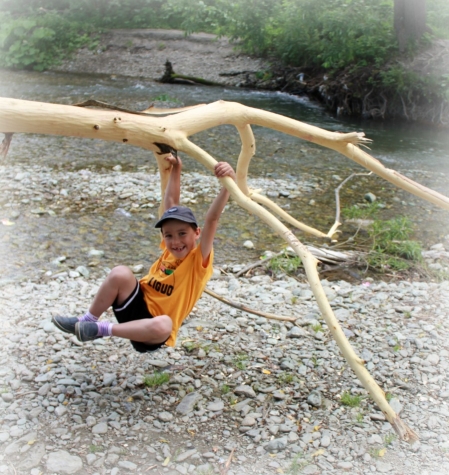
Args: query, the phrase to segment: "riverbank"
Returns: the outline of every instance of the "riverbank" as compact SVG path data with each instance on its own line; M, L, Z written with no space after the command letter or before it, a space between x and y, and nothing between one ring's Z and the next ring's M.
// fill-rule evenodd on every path
M232 43L226 38L218 38L213 34L198 33L187 36L181 30L163 30L148 29L144 30L110 30L100 36L98 46L93 50L86 48L81 49L70 59L52 69L61 72L118 75L160 80L164 74L166 60L170 61L175 71L180 74L204 79L208 81L229 86L242 86L257 79L255 75L271 67L267 61L238 53Z
M322 282L327 296L349 340L404 421L418 433L421 441L411 446L398 440L384 417L347 366L320 315L308 283L284 276L270 276L258 268L249 276L237 278L236 273L245 263L217 267L208 287L219 295L262 311L296 318L295 323L270 321L230 307L204 294L181 329L176 347L163 349L152 355L135 354L127 341L108 338L85 344L56 329L50 321L55 314L78 315L85 310L111 266L121 263L118 251L105 240L103 246L93 248L83 227L102 205L116 209L121 231L140 233L145 247L159 197L157 174L116 169L99 174L89 170L69 171L16 165L2 169L2 239L10 261L18 266L26 248L30 259L46 253L47 264L29 268L27 258L22 263L22 272L0 282L2 366L0 373L0 411L0 473L15 474L61 473L116 474L124 473L211 474L227 469L227 475L381 473L418 475L447 473L449 466L448 450L449 394L448 283L405 282L383 283L368 279L354 286L344 281ZM79 239L63 228L54 239L48 231L44 240L33 234L25 241L18 239L15 230L26 216L34 215L36 220L56 219L60 213L78 216L78 234L84 244L78 255L60 255L66 241ZM184 183L186 203L193 203L205 192L212 197L217 189L206 175L186 173ZM147 251L145 260L135 255L126 262L140 278L149 266ZM137 213L147 225L126 227L127 215ZM252 186L282 188L282 181L258 181ZM446 255L448 243L441 243L434 252ZM163 371L168 381L157 384ZM104 317L114 320L110 311Z
M388 70L374 72L370 66L353 74L349 69L331 75L327 72L304 68L285 67L275 59L269 60L253 57L239 53L235 45L226 39L203 33L186 36L181 30L110 30L100 35L98 45L94 50L84 48L52 70L75 73L103 74L150 78L158 81L164 76L166 60L172 63L175 73L224 85L284 92L301 96L306 95L321 103L336 116L352 116L367 119L397 119L442 127L449 127L449 104L423 94L417 89L414 94L401 95L401 91L393 85L389 88L374 85L372 78L378 78ZM440 77L444 80L444 75L449 69L449 40L439 40L423 50L414 58L387 65L388 68L403 67L406 75L396 77L395 82L408 81L412 77L431 82Z

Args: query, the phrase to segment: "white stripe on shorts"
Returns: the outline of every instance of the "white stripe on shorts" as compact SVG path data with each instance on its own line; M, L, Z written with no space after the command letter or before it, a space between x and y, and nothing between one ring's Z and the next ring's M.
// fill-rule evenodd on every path
M133 295L132 296L126 303L125 305L119 308L116 307L114 310L117 312L121 311L128 307L137 295L139 291L140 285L138 281L137 284L137 285Z

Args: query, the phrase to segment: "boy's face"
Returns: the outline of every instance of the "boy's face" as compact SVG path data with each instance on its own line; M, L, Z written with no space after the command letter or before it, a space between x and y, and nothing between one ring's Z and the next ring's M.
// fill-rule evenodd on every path
M195 248L197 239L199 238L200 232L200 228L194 230L190 224L176 219L169 219L162 224L162 234L167 250L177 258L181 259L187 256L188 253Z

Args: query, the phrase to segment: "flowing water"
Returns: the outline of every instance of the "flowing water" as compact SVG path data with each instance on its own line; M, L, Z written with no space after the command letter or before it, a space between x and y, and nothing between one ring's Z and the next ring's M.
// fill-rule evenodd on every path
M0 77L0 96L47 102L71 104L93 98L133 110L143 110L153 103L177 107L220 100L233 101L287 116L325 129L343 132L362 131L373 141L370 153L386 166L444 194L449 196L449 131L396 122L373 123L333 117L309 100L280 93L234 89L160 84L142 79L102 76L23 72L1 72ZM102 266L148 264L157 253L158 234L137 213L125 218L107 209L93 213L80 208L72 213L38 216L23 211L12 226L0 225L1 256L3 263L3 278L13 278L23 272L47 271L56 257L65 255L68 268L87 264L86 250L92 248L105 250ZM365 171L361 167L335 152L268 129L254 127L257 151L250 165L250 176L255 178L282 179L293 188L298 180L310 184L309 190L293 198L275 198L276 202L301 221L326 232L335 220L335 189L348 175ZM27 169L37 165L60 171L88 170L100 173L111 173L113 166L121 165L124 171L156 172L153 155L145 150L116 143L75 138L16 134L4 165L19 165ZM373 174L369 177L354 177L341 191L341 207L363 202L366 192L374 193L385 206L378 217L385 219L406 215L414 222L415 237L427 246L440 242L449 232L449 213L396 188ZM234 204L223 216L217 237L216 256L218 264L255 261L267 249L278 251L284 242L256 217L250 217ZM222 126L194 135L191 139L218 160L226 160L235 166L240 148L239 136L232 126ZM9 191L2 190L0 216L7 224L11 208ZM193 160L184 158L185 172L208 173ZM207 203L199 199L194 208L200 217L207 208ZM341 228L344 238L354 233L354 227L345 223ZM247 238L254 242L255 250L246 250L242 245ZM302 242L311 242L310 237L297 233Z

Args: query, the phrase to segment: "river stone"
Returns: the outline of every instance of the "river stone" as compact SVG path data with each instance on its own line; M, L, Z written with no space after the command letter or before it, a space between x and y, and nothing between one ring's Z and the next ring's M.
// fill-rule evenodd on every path
M168 422L172 420L173 419L173 415L171 413L164 411L158 414L158 419L163 422Z
M256 397L256 393L255 392L250 386L246 385L240 385L234 389L234 393L237 395L240 395L251 398L255 398Z
M277 452L283 450L287 447L287 443L288 443L287 437L281 437L283 438L274 439L264 446L264 449L268 452L272 453Z
M106 422L101 422L92 427L92 433L95 434L106 434L108 430L108 427Z
M20 451L23 445L27 444L32 441L34 441L38 438L37 432L30 432L24 436L8 445L4 450L4 454L7 455L11 455Z
M163 360L150 359L149 361L148 359L148 364L149 364L156 367L163 368L167 367L169 364L167 361Z
M111 385L116 379L116 374L114 373L104 373L103 376L103 386L105 386L106 387Z
M50 453L48 457L46 465L48 472L52 473L57 472L55 473L70 474L75 473L83 468L83 464L81 458L77 456L71 456L69 452L62 450L58 450L60 451Z
M12 402L14 399L14 395L11 393L2 393L1 396L3 401L7 403Z
M243 408L247 406L252 402L251 399L246 399L242 401L232 406L231 405L232 409L238 412L242 410Z
M202 396L198 393L197 392L193 392L188 394L187 394L176 408L176 411L184 415L188 414L188 413L193 411L197 403L201 400Z
M364 195L365 202L366 201L370 203L371 203L375 202L377 198L376 197L373 193L369 192Z
M119 467L130 471L135 471L137 467L137 465L129 461L119 461L118 464Z
M180 463L182 462L193 455L197 453L197 450L195 449L190 449L192 450L188 450L180 454L176 457L176 462Z
M286 337L289 338L295 338L306 337L308 334L305 330L299 327L296 326L287 332Z
M30 449L26 452L26 456L23 457L21 461L17 464L17 468L20 470L28 471L35 467L39 465L42 459L46 452L44 443L37 443L32 445Z
M307 402L314 407L321 407L322 403L322 396L320 392L318 391L312 391L309 395L307 399Z
M256 424L256 420L255 418L250 416L247 416L242 420L241 425L243 426L250 427Z
M213 412L218 412L223 410L224 408L224 402L220 399L215 399L215 400L209 403L207 407L207 410Z
M400 401L396 398L392 398L389 402L390 405L393 410L399 415L401 412L403 408L403 406Z
M376 461L376 468L378 472L383 473L389 473L391 472L393 467L392 466L390 463L388 463L381 461Z
M317 465L310 464L312 465L308 465L301 470L301 475L316 475L320 473L320 471Z
M91 257L100 257L104 256L104 251L101 250L91 249L88 254Z
M373 356L372 352L367 349L363 349L361 354L361 358L366 362L368 362L372 360Z

